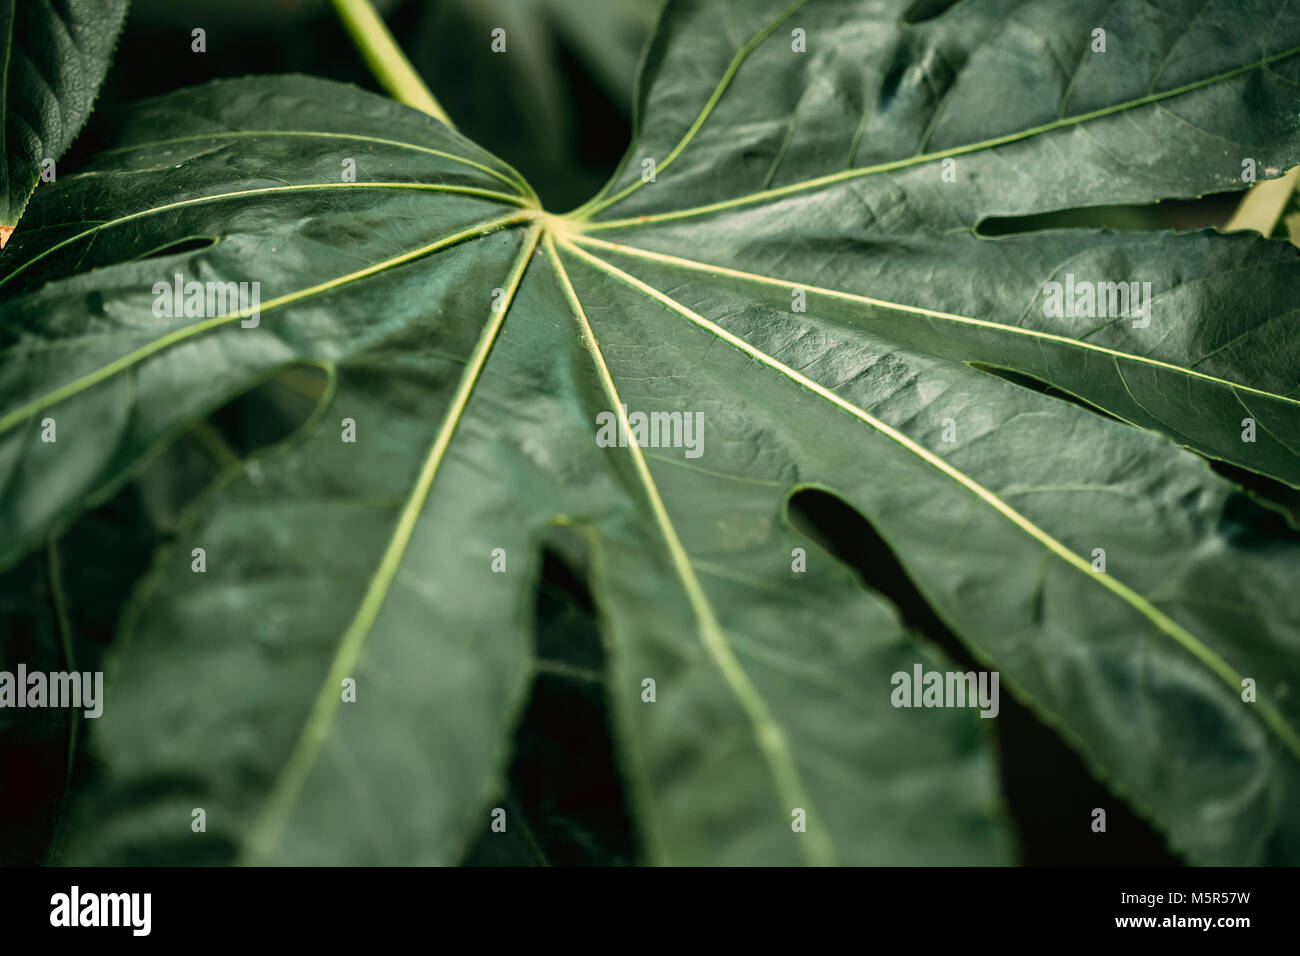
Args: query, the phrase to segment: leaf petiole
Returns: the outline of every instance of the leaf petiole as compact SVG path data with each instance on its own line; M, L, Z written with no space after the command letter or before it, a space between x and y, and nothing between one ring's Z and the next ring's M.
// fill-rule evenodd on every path
M369 0L331 0L341 20L371 70L384 88L398 101L428 113L454 130L455 125L411 64L378 14Z

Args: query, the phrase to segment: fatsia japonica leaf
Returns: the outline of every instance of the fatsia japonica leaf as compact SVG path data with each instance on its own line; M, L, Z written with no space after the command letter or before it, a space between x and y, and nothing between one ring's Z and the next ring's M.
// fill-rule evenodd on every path
M558 263L554 227L511 171L429 118L367 94L310 79L282 78L219 83L144 106L118 146L35 211L5 280L7 353L5 395L26 396L4 413L7 546L22 548L119 483L140 459L192 420L289 363L318 363L330 371L329 393L316 419L295 441L228 477L159 558L111 662L112 717L95 728L106 776L73 859L454 862L482 828L509 754L510 728L529 688L537 542L557 520L587 527L597 546L602 601L618 639L655 655L655 680L681 688L653 705L668 718L647 747L630 721L643 705L641 667L620 658L609 680L654 858L723 861L827 859L850 859L983 860L1005 852L977 718L936 710L908 720L881 695L859 692L928 656L906 643L891 608L827 565L788 607L779 586L749 594L801 541L780 519L781 483L755 478L750 501L693 467L677 478L684 508L726 507L694 528L696 559L728 570L705 590L643 456L596 447L592 418L613 403L605 361L583 344L587 322ZM177 275L263 283L259 316L160 319L153 285ZM196 806L207 812L206 838L193 844L187 822ZM817 821L808 835L791 829L795 809ZM162 776L170 785L142 801L140 788ZM783 646L794 627L807 660ZM356 680L357 701L342 702L342 681ZM67 217L93 204L117 214ZM355 160L356 182L340 179L345 160ZM349 420L357 442L340 441ZM41 441L49 419L57 440Z
M87 119L107 69L126 12L127 0L3 0L0 4L0 146L0 249L7 243L41 175L57 174L49 165L62 156Z
M82 802L72 858L86 861L455 862L488 827L534 668L533 612L541 541L559 523L590 541L592 594L607 644L605 692L641 852L660 862L998 862L1010 856L983 722L969 709L893 707L891 675L951 666L906 634L894 605L791 529L785 506L799 488L828 488L865 515L942 622L1193 862L1300 862L1299 536L1285 519L1210 470L1206 457L1300 486L1298 251L1260 236L1056 230L983 239L983 220L1240 188L1246 159L1271 176L1300 162L1300 16L1275 3L964 2L927 21L906 23L910 1L698 2L669 4L644 62L635 141L609 187L567 217L543 212L516 173L431 119L357 91L295 76L222 82L147 103L86 172L40 192L1 278L0 465L5 559L13 560L125 480L157 447L231 397L294 363L322 366L331 383L313 419L291 440L222 477L156 559L112 650L105 714L93 729L103 780ZM162 316L172 278L261 284L260 308ZM624 432L641 412L674 412L703 427L685 447L604 446L596 428L608 412ZM1106 284L1138 283L1131 303L1098 310ZM206 809L207 832L189 831L193 808Z

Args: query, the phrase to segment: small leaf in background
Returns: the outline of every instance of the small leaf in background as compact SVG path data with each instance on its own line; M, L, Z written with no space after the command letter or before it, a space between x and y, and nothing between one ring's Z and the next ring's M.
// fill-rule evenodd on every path
M0 248L6 246L38 181L53 182L57 177L57 163L87 119L108 66L126 12L127 0L10 0L0 4L0 37L6 38L0 60L1 91L0 119L3 147L0 159Z

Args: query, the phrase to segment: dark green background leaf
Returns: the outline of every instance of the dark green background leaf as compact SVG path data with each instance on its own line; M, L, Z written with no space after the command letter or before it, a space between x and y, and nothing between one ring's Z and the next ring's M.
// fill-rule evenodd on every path
M0 90L0 131L3 135L0 166L0 246L9 239L40 176L42 161L61 157L87 119L106 70L126 12L127 0L9 0L0 3Z

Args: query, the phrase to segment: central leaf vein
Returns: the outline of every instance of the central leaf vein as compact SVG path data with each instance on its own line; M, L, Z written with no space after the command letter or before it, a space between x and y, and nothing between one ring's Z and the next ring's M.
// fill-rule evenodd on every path
M341 699L341 682L354 670L400 566L445 455L514 300L515 295L538 242L540 228L530 227L523 250L512 270L501 308L495 307L460 378L455 395L397 523L388 546L354 618L344 634L296 745L272 788L243 848L243 863L261 863L269 857L327 738Z
M815 815L784 733L774 716L734 653L678 535L639 445L628 441L628 450L688 600L699 624L699 637L752 725L756 742L770 769L780 798L786 808L804 807L810 816ZM588 319L549 233L546 240L548 252L582 333L582 339L594 362L606 393L625 431L631 430L622 401ZM811 826L800 844L810 862L823 865L833 862L833 852L823 830ZM566 248L577 249L566 241Z

